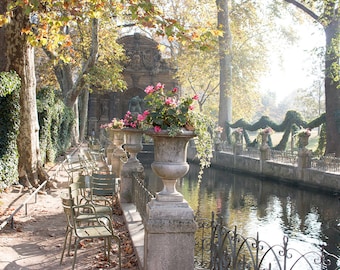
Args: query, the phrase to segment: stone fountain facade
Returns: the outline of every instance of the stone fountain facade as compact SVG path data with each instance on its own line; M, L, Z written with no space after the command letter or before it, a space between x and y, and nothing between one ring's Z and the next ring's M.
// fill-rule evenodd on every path
M127 89L123 92L98 92L94 91L90 94L88 108L88 136L94 136L99 138L100 130L100 125L109 122L113 117L122 118L129 109L129 104L133 99L142 99L145 95L144 90L146 86L160 82L168 88L178 87L178 82L173 79L175 70L163 59L158 47L158 43L140 34L136 33L137 34L122 37L118 42L123 44L127 55L131 61L125 67L123 74L124 78L127 83ZM144 105L140 104L141 108Z

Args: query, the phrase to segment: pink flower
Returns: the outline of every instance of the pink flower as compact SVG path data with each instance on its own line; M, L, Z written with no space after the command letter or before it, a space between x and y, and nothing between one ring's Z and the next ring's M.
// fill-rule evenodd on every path
M176 87L174 87L172 91L173 93L177 93L178 92L178 88Z
M138 114L137 117L137 121L144 121L146 117L146 115L142 114Z
M194 100L198 100L199 98L199 96L197 94L193 96L192 99Z
M165 102L165 104L171 106L172 105L176 105L176 102L173 98L169 97L168 97Z
M189 110L193 110L195 108L193 107L195 106L191 105L189 106Z
M155 90L155 88L151 85L150 85L146 87L144 91L146 94L149 94L154 92Z
M154 129L155 132L157 133L161 132L161 127L159 126L155 126Z
M143 113L143 116L146 117L151 113L147 110L146 109Z
M164 84L158 83L157 84L155 87L155 91L160 90L158 89L163 89L164 88Z

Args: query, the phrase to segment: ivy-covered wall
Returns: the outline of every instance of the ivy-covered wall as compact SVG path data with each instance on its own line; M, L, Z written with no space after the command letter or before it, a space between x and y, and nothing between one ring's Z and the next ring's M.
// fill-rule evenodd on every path
M283 135L279 143L275 146L273 146L273 149L284 151L286 149L289 138L291 134L295 134L300 128L308 128L312 129L320 126L323 128L325 124L325 114L324 114L308 123L304 120L298 112L294 111L288 111L285 116L285 118L281 124L278 124L272 121L269 117L265 116L261 117L257 122L252 124L248 123L242 119L239 120L234 123L226 123L226 131L227 139L228 143L231 143L231 128L242 128L245 141L247 145L252 143L250 140L249 135L247 131L256 131L268 127L272 128L276 132L283 132ZM318 149L317 151L320 156L324 152L325 144L325 133L321 132L320 136Z
M0 193L6 186L10 185L18 180L18 160L17 143L16 143L19 130L20 120L20 107L19 103L21 82L19 76L14 72L0 72L0 110L1 114L0 121Z
M19 103L20 93L20 79L15 72L0 72L0 110L1 114L0 121L0 192L5 188L18 181L18 164L17 137L19 132L20 120L20 107ZM65 106L63 102L62 97L59 93L50 88L43 88L37 94L37 103L39 124L40 128L39 133L41 157L43 163L54 161L56 157L65 152L71 146L71 131L74 118L72 110Z
M45 87L40 90L37 94L37 102L39 126L40 126L39 135L41 158L43 163L49 162L53 162L57 156L64 153L71 145L71 133L74 119L74 115L71 109L65 106L62 99L61 93L51 88Z

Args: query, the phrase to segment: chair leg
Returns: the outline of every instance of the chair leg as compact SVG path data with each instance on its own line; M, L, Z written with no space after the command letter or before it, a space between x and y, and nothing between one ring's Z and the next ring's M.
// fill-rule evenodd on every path
M73 259L72 270L74 270L75 264L76 264L77 250L79 242L79 241L78 237L75 242L74 259L73 257Z
M67 239L70 233L72 234L72 233L71 229L67 226L65 236L63 247L62 253L60 261L60 265L61 265L63 260L64 254L66 247ZM71 239L71 234L70 237ZM68 249L69 251L69 248Z
M111 237L107 238L107 255L108 261L110 264L110 260L111 246Z
M70 256L71 243L72 237L73 232L71 228L69 234L70 234L68 246L68 256Z
M113 238L118 244L118 248L119 264L119 269L121 270L121 241L119 237L114 235Z

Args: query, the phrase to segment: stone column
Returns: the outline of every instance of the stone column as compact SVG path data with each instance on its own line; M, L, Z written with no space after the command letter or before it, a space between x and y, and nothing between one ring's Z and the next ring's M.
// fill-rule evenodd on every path
M138 174L140 177L141 175L144 180L144 168L141 163L137 163L127 162L123 164L121 172L120 194L120 202L123 203L132 203L134 194L133 193L133 188L134 174Z
M161 202L154 199L147 205L147 216L145 226L145 240L144 247L145 251L144 266L144 270L194 270L194 253L195 239L194 237L197 226L194 220L194 213L192 209L184 199L182 202Z
M299 137L298 145L299 143L298 158L298 167L299 169L310 168L311 166L311 152L306 147L308 144L309 136L300 136L302 137Z
M261 158L260 156L261 161L265 161L270 159L270 148L267 142L268 138L268 133L262 133L261 135L262 139L260 148Z
M132 193L133 187L134 174L144 175L144 167L137 158L137 154L143 149L142 140L143 131L136 129L126 129L122 129L125 134L125 148L129 155L127 162L123 164L121 172L120 198L120 201L124 203L129 203L133 202L133 198L134 194Z
M263 172L263 166L267 160L269 160L271 155L270 150L270 148L267 142L269 134L267 133L261 133L261 144L259 149L260 151L260 172Z
M189 168L187 161L187 146L190 139L194 137L194 133L188 131L182 133L178 136L172 137L165 133L147 134L153 137L155 149L155 160L151 166L153 171L161 178L164 185L163 190L157 193L156 198L147 204L147 213L145 221L144 266L145 270L194 270L194 255L195 239L194 237L197 226L194 220L194 213L192 209L184 198L182 194L177 191L175 186L176 182L188 172Z

